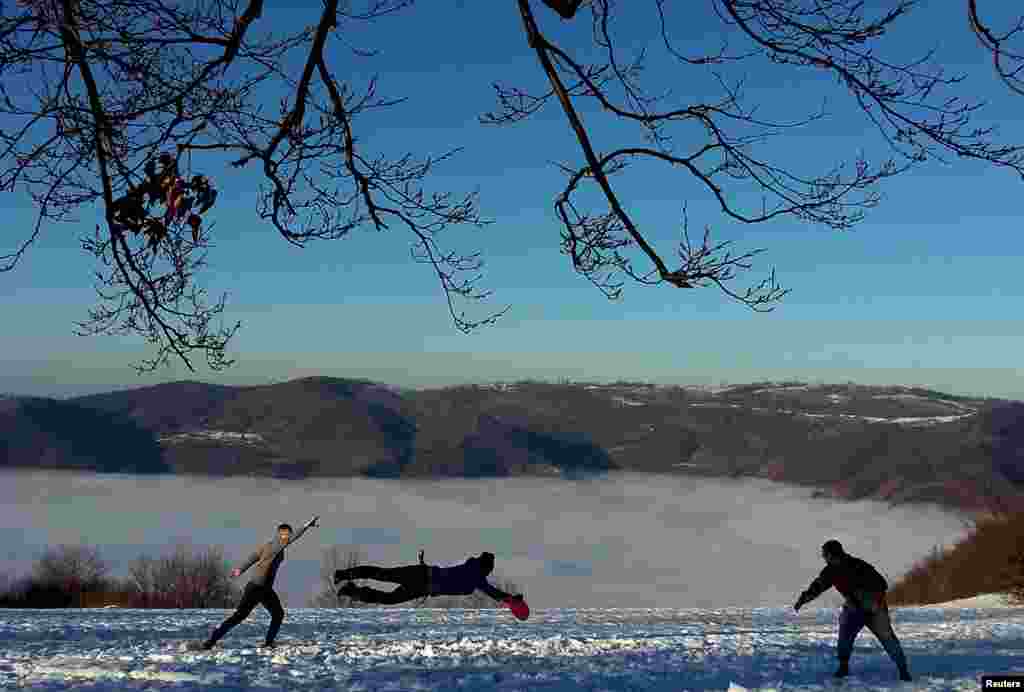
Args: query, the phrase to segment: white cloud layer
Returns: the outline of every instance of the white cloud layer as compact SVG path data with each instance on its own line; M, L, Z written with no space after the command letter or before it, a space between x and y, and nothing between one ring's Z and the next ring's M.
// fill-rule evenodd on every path
M758 480L732 481L619 473L601 480L509 479L432 482L326 479L291 481L251 478L214 479L182 476L143 477L9 470L0 475L0 502L7 571L25 572L46 545L81 542L99 546L117 574L124 575L131 560L143 553L162 555L180 540L198 547L220 544L230 562L243 558L259 542L269 538L280 521L298 526L319 513L322 525L289 550L276 586L290 607L302 606L315 590L321 549L334 544L359 544L371 562L388 565L413 563L422 547L429 563L452 564L487 549L497 554L496 575L520 585L533 607L748 607L788 605L822 567L818 549L824 540L837 537L850 552L874 563L892 582L936 544L949 545L965 533L961 517L937 508L893 508L874 502L841 503L810 498L811 491ZM819 600L822 605L838 602L833 592Z

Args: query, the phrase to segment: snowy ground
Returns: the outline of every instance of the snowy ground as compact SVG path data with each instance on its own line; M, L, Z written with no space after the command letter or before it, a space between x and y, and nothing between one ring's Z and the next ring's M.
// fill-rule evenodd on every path
M915 682L898 683L895 668L869 633L862 634L851 664L853 676L840 684L832 682L837 610L807 608L797 617L790 608L706 610L676 609L556 609L535 611L528 622L519 623L505 610L288 610L277 651L257 650L269 618L258 611L211 652L182 652L183 641L202 637L228 613L224 611L123 610L0 611L0 685L5 689L54 690L533 690L560 692L591 690L816 690L840 687L846 690L977 690L982 674L1024 673L1024 608L1009 608L997 597L983 597L944 606L895 610L894 626L907 652Z

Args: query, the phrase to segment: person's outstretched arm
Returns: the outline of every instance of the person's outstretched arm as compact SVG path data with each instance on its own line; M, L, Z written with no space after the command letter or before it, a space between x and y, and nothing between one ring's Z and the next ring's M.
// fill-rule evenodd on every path
M276 536L275 539L259 546L255 550L244 563L232 570L231 575L237 577L262 558L264 551L274 550L271 560L286 546L280 545ZM309 528L317 526L318 516L314 516L288 543L292 543L304 534Z
M801 593L793 609L799 611L803 605L815 599L827 590L833 586L833 577L834 573L830 566L826 566L821 572L817 578L812 581L808 588Z
M318 526L318 516L314 516L311 520L304 525L295 535L291 537L287 545L291 545L304 535L309 528ZM275 542L277 545L274 556L288 546L279 544L279 539L275 538Z
M289 541L289 545L295 542L305 534L308 529L314 527L318 526L318 516L315 516L300 529Z
M485 579L478 585L479 589L496 601L504 601L510 598L517 599L522 599L522 594L509 594L492 585Z

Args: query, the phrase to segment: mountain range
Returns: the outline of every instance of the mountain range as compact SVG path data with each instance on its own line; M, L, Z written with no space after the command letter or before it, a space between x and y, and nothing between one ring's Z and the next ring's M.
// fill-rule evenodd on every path
M1024 507L1024 402L955 396L921 388L764 382L724 387L668 386L623 382L607 384L520 382L407 391L367 380L309 377L272 385L225 386L185 381L64 399L0 396L0 467L89 470L110 473L173 473L283 477L362 476L380 478L476 478L526 475L583 478L616 470L735 478L754 477L813 487L819 495L848 499L875 499L893 503L932 503L963 509Z

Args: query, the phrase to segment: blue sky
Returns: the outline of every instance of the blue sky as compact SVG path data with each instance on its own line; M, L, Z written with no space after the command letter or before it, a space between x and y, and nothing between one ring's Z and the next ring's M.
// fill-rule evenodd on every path
M619 183L628 208L664 256L673 256L683 202L688 203L692 234L710 223L719 239L733 239L739 249L767 248L745 282L758 281L773 264L790 294L772 314L755 314L711 288L696 291L627 285L621 302L609 302L559 255L559 227L552 204L564 181L552 160L578 164L582 157L560 110L553 106L525 123L501 129L478 124L477 115L495 108L493 80L542 91L545 81L527 44L514 3L442 1L418 5L350 35L357 46L383 49L377 58L355 60L335 44L337 71L359 83L378 72L381 94L409 98L403 105L357 123L364 148L384 154L436 154L460 145L465 151L439 170L431 185L458 192L479 189L483 214L496 222L484 229L449 229L443 242L449 248L481 251L486 262L483 286L495 292L483 309L513 308L497 325L466 336L452 326L439 285L429 269L409 259L409 237L396 228L385 234L362 228L344 240L293 248L255 217L255 171L233 172L216 160L205 167L222 189L204 283L214 295L229 293L227 319L243 321L230 351L239 363L225 375L174 367L139 378L130 365L148 354L140 339L74 336L74 325L93 304L92 259L80 250L78 238L93 226L92 210L83 210L79 223L50 226L16 271L0 276L4 330L0 391L61 396L187 378L232 384L260 383L313 374L370 378L406 387L530 377L671 382L735 382L780 378L924 385L952 392L1024 399L1021 260L1024 256L1019 203L1023 182L1011 173L972 162L930 163L883 185L884 201L853 231L841 233L789 220L743 227L726 221L708 198L682 174L656 166L638 167ZM765 150L798 172L821 172L861 151L884 155L882 140L833 81L824 75L752 62L746 73L748 100L762 103L761 117L800 118L828 97L826 123L772 141ZM896 57L915 56L934 46L948 69L969 75L960 92L990 101L978 124L998 123L1005 140L1024 144L1021 97L1010 94L993 76L990 59L968 29L961 3L931 0L902 21L882 46ZM690 95L713 97L705 71L668 65L657 54L647 84L672 88L680 104ZM717 19L707 10L668 15L680 46L715 45ZM588 106L582 111L599 150L641 142L639 135ZM27 196L2 193L8 216L0 252L15 248L34 221ZM264 22L276 26L314 24L319 3L269 3ZM587 21L563 23L537 3L542 30L578 50L590 31ZM654 2L642 4L621 28L633 47L644 37L658 49ZM737 189L736 202L752 200ZM890 3L871 2L869 12Z

